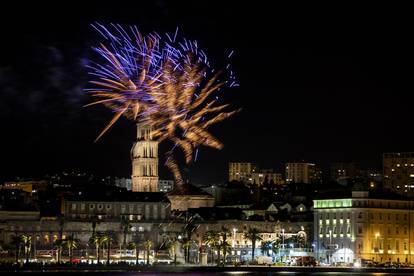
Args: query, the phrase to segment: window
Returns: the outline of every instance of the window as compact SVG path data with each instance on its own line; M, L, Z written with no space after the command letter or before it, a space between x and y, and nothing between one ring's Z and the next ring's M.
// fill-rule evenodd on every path
M142 215L140 214L137 215L137 220L141 220L142 219Z
M382 213L379 213L379 219L382 220Z
M111 205L109 204L107 204L106 207L107 210L111 209Z
M144 228L141 226L139 226L138 229L139 232L144 232Z
M389 217L391 217L389 213L387 216L389 221L391 218Z
M361 219L362 219L362 215L363 216L361 211L360 213L359 211L358 218Z
M399 232L399 228L397 225L395 229L395 234L397 234L398 236Z
M76 204L74 203L72 203L71 206L72 211L75 211L76 209Z
M129 220L133 221L131 220L133 220L133 215L129 215Z
M404 220L407 220L407 214L404 214Z
M407 227L405 225L404 230L404 235L407 235Z
M81 205L81 210L84 211L85 209L85 204L83 202Z
M399 214L396 214L396 219L398 222L399 218Z
M398 253L399 250L399 240L396 240L396 244L395 248Z
M89 204L89 209L93 209L92 210L95 208L95 205L93 204Z
M362 226L360 225L358 225L358 234L362 234Z
M407 243L405 240L403 245L404 247L404 249L405 251L409 249L407 247Z
M98 207L99 210L102 210L103 209L103 205L101 204L99 204Z

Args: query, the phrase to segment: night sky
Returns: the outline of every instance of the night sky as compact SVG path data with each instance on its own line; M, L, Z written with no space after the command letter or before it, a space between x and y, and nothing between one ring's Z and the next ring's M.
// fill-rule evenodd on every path
M212 60L220 64L225 61L225 52L232 48L235 52L232 63L240 84L240 88L227 90L225 100L244 110L231 119L211 128L211 132L220 138L226 146L222 151L205 148L201 149L198 162L190 167L190 176L193 183L204 184L225 180L229 161L256 161L265 168L282 169L284 162L302 160L315 162L326 168L330 162L359 161L364 167L380 169L382 153L390 151L413 151L413 95L412 72L413 31L405 7L303 7L267 6L267 2L241 1L225 4L221 1L154 1L144 4L140 1L107 1L84 1L88 6L71 1L66 4L55 1L41 4L35 6L19 3L4 10L5 14L0 20L1 41L0 78L1 160L0 181L19 176L36 176L66 170L80 170L100 175L129 176L131 171L129 152L135 135L134 124L123 119L97 143L92 142L111 117L111 113L101 107L82 108L90 99L82 90L89 80L84 66L93 55L91 47L99 42L100 36L89 26L92 22L131 24L138 25L142 31L173 32L177 26L184 37L198 40ZM167 172L163 169L160 177L169 178Z

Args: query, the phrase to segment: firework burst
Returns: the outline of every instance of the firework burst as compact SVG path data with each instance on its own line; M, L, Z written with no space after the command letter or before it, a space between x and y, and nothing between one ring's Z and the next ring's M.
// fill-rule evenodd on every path
M183 40L177 41L177 32L173 35L166 34L165 39L154 33L143 37L136 27L129 27L130 33L118 25L111 25L115 31L112 33L102 25L96 24L94 26L106 40L110 47L103 45L94 49L105 60L104 64L95 63L90 67L92 75L98 79L90 82L96 87L88 90L97 100L89 105L103 104L115 113L113 118L99 135L98 139L122 116L140 123L151 125L153 129L152 136L160 142L168 140L172 142L174 146L166 154L166 165L173 174L178 188L182 188L184 183L179 166L174 156L175 149L181 149L184 154L186 164L190 164L194 159L193 155L198 153L198 147L205 146L220 149L224 146L219 140L208 132L208 127L224 120L239 110L228 111L229 104L219 104L218 93L223 86L237 86L233 72L229 69L230 65L226 65L226 82L218 79L225 74L214 72L204 51L200 50L196 41Z

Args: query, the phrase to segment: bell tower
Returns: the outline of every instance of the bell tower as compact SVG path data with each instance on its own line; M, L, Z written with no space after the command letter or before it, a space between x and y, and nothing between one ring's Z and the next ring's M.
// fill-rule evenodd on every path
M158 192L158 142L152 140L152 127L149 125L137 124L137 139L132 148L131 154L132 160L132 192Z

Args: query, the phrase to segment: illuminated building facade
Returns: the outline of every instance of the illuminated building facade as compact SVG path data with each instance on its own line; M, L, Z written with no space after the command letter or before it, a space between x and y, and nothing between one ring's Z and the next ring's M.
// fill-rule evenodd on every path
M383 153L383 178L384 188L389 189L398 193L403 194L410 195L410 196L414 195L414 152L407 152L403 153Z
M281 173L277 173L272 170L261 170L257 172L253 172L251 175L251 178L249 178L249 183L261 186L267 182L267 184L281 185L285 183L283 177Z
M151 126L147 125L138 124L137 129L137 140L134 145L131 152L132 158L132 192L158 192L158 142L153 140L152 139L152 130Z
M257 165L253 163L247 162L230 162L229 165L229 182L233 181L237 181L246 183L250 183L251 182L252 174L256 172L257 170Z
M354 191L351 198L314 200L314 239L318 254L318 259L331 263L354 263L363 259L384 262L411 263L414 252L414 228L409 227L414 221L414 216L410 210L414 207L411 201L404 199L386 199L378 197L369 197L368 192Z
M286 166L286 183L313 183L321 178L321 173L313 163L287 163Z

